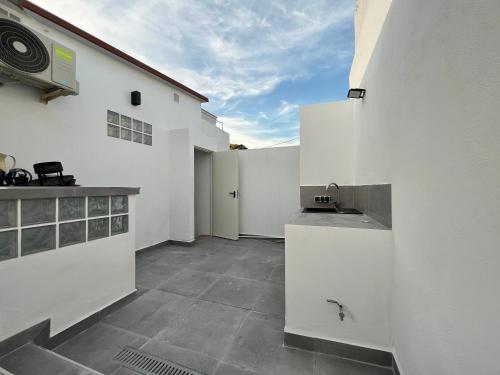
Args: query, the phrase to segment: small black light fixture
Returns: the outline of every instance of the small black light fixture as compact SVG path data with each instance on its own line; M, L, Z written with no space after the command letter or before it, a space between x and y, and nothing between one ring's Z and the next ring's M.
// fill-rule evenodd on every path
M133 91L132 93L131 91L131 104L135 106L137 106L141 105L141 92L137 91Z
M348 93L348 98L355 99L363 99L365 96L366 91L365 89L355 88L354 89L350 89Z

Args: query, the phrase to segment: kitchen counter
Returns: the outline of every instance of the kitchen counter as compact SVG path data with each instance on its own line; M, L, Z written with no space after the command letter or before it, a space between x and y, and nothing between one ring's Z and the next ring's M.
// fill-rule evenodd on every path
M390 230L390 228L378 222L372 218L364 214L363 215L347 214L325 213L304 213L301 208L289 220L288 224L293 225L315 226L332 227L350 228L367 229Z

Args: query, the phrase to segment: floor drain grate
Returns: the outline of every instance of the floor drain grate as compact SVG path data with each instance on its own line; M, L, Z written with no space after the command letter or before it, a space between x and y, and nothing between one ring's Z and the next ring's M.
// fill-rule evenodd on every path
M181 366L172 362L166 360L160 359L148 354L132 348L126 347L116 355L113 359L115 363L144 375L203 375L198 372Z

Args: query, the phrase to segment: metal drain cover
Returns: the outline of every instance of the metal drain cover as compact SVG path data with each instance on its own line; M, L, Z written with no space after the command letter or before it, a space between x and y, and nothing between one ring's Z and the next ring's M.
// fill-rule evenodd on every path
M118 364L129 369L144 375L202 375L202 374L169 361L161 359L151 355L129 347L127 347L114 356L113 361Z

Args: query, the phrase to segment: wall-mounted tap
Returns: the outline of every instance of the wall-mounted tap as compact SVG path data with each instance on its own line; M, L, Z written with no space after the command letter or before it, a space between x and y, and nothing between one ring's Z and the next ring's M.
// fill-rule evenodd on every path
M340 189L338 184L334 182L329 183L331 184L326 185L326 191L328 191L331 186L335 187L337 192L337 197L334 203L339 204L340 204Z
M343 305L337 301L336 300L328 299L327 300L328 303L332 303L338 305L339 309L339 314L338 314L341 321L343 321L345 317L345 313L343 311Z

